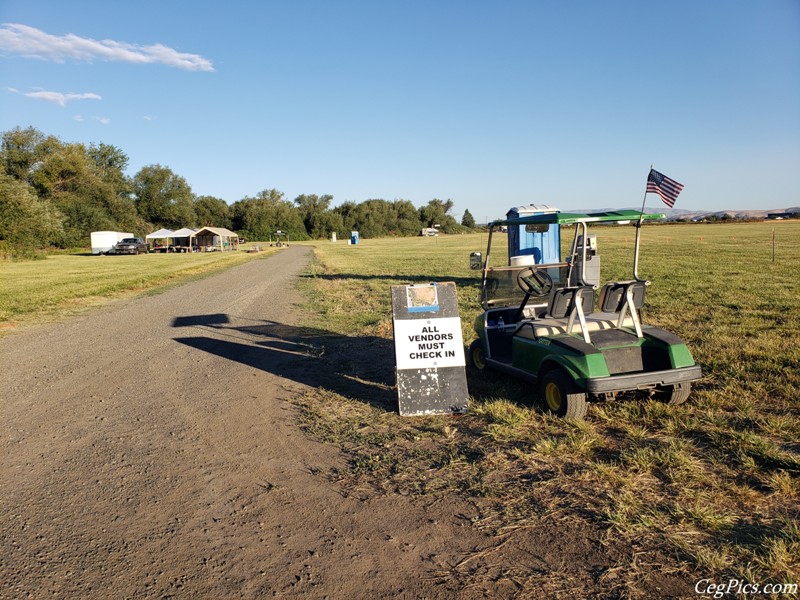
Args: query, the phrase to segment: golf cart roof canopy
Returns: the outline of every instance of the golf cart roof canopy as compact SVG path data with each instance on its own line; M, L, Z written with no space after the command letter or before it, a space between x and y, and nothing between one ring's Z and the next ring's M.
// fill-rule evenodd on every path
M568 213L564 212L533 215L513 219L494 221L491 226L534 224L563 224L586 223L614 223L636 221L640 219L647 220L664 219L665 215L660 213L652 214L642 213L636 210L620 210L616 211L589 213Z

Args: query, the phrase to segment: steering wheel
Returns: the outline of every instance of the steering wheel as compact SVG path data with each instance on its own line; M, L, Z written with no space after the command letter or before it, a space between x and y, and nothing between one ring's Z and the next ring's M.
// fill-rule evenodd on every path
M533 296L543 296L549 294L553 287L553 280L546 270L530 267L526 267L519 272L516 279L517 284L526 295Z

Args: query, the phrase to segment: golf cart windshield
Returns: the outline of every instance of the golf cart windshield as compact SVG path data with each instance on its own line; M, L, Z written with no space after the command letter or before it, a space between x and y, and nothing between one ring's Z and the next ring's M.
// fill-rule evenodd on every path
M489 268L486 273L483 302L486 308L517 306L522 302L526 295L518 283L518 276L527 268L541 269L549 276L556 288L566 286L568 266L565 262L559 264L535 265L528 267L501 267ZM538 295L532 294L527 303L532 305L542 303L546 304L549 293L549 289L546 294Z

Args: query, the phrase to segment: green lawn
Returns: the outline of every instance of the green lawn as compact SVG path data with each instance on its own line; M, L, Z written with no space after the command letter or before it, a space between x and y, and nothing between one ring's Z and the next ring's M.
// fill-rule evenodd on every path
M305 426L320 438L339 445L352 455L351 486L376 493L435 494L447 489L473 499L483 513L476 523L497 532L525 526L538 516L556 510L584 518L634 542L664 547L684 569L695 569L710 576L727 574L751 581L800 581L800 276L800 222L728 224L645 225L639 274L651 280L645 308L645 322L666 328L685 338L705 374L686 405L669 406L637 397L591 406L585 423L557 420L538 411L535 391L499 375L469 372L471 412L463 417L404 418L378 403L348 398L322 390L303 401ZM316 326L339 335L392 343L390 286L425 281L456 281L465 342L475 338L471 323L480 310L477 272L468 270L470 251L485 251L486 235L429 238L364 240L358 246L324 243L316 245L316 264L305 284ZM633 227L597 228L603 281L631 278ZM630 582L637 580L635 560L624 573ZM772 259L773 228L776 241L774 263Z
M78 254L60 254L49 256L45 260L10 262L0 261L0 324L6 332L21 324L37 323L58 318L113 299L158 288L165 285L184 282L192 278L263 256L276 249L268 247L258 254L249 254L243 251L222 253L216 252L185 254L150 254L134 256L113 256Z

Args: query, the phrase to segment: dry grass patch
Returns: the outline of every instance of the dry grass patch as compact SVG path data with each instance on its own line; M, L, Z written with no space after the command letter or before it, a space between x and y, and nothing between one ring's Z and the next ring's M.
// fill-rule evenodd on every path
M670 570L719 578L730 576L755 581L800 581L797 501L800 488L800 320L799 270L795 256L800 252L800 223L775 223L778 261L771 263L771 224L652 226L644 230L640 272L653 281L646 304L645 321L672 330L686 340L706 374L687 404L675 407L654 402L640 395L592 405L586 422L574 423L543 415L531 387L491 373L469 373L470 414L402 419L392 407L365 397L348 398L325 392L312 393L302 401L302 423L308 432L345 450L351 467L333 475L357 495L397 493L428 496L456 493L476 506L475 524L497 533L525 531L553 515L606 529L609 538L668 557ZM468 269L468 254L486 242L477 235L403 240L366 240L357 247L327 244L316 247L317 263L302 285L311 298L308 308L331 334L377 340L388 347L391 336L390 286L435 280L457 282L465 341L473 339L472 321L479 312L477 276ZM604 280L629 277L632 232L624 227L598 231ZM629 594L643 567L634 556L620 570ZM389 381L394 367L390 357L382 368L364 356Z

